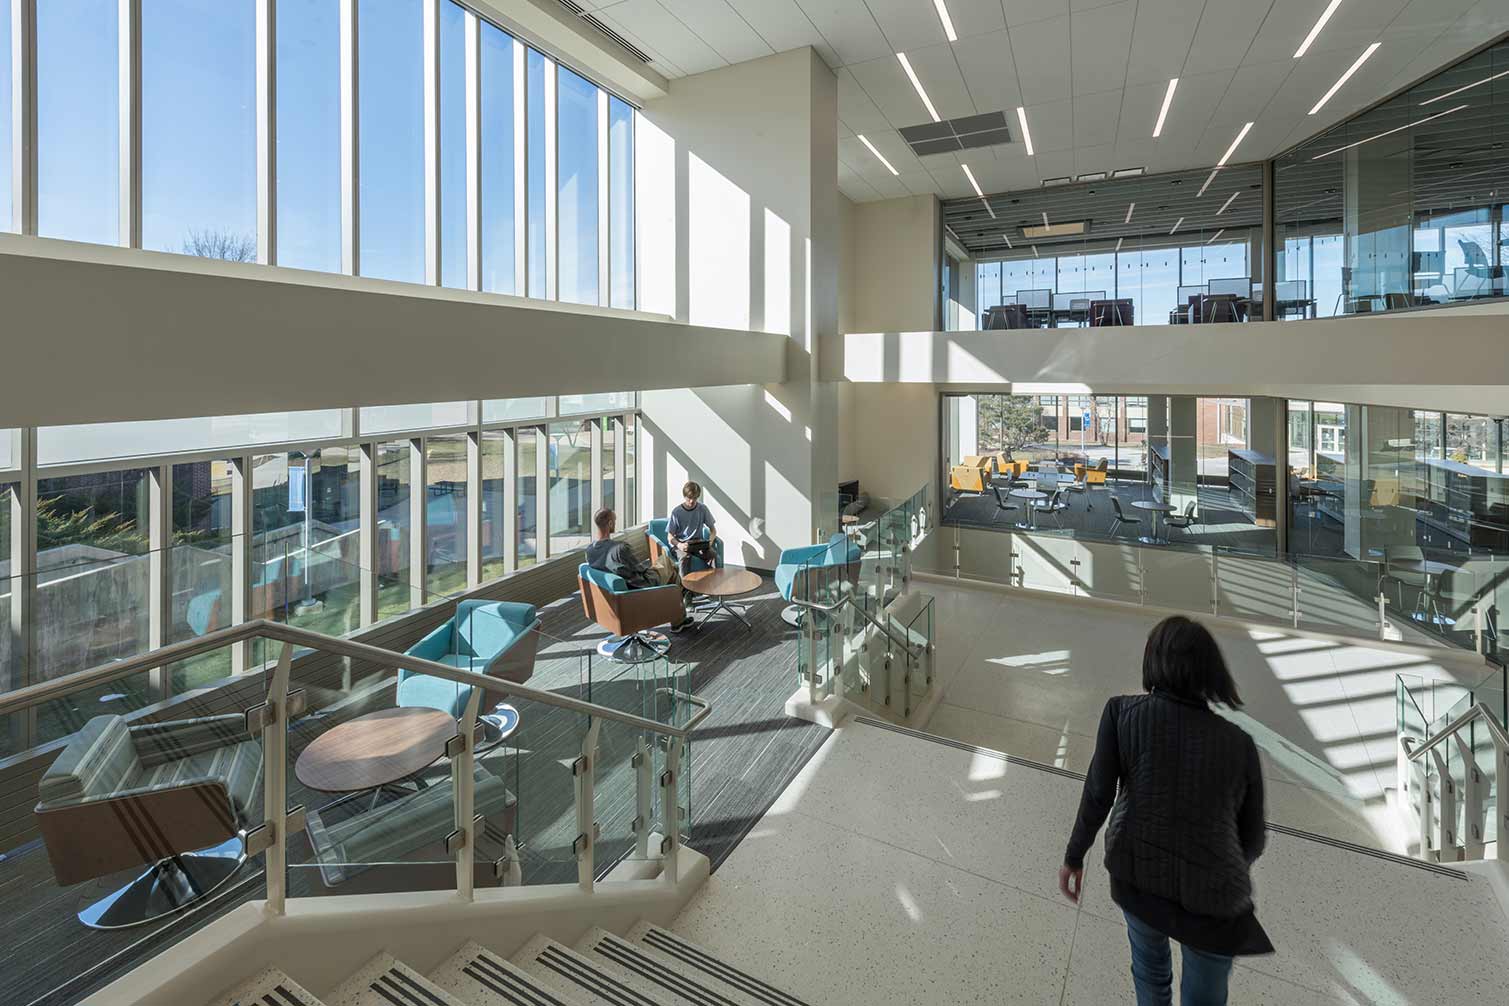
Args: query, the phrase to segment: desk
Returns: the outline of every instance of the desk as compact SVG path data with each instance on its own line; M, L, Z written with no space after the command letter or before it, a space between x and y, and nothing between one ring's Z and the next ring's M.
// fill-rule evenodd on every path
M1159 515L1172 513L1176 508L1169 504L1144 500L1138 500L1130 504L1135 508L1152 513L1152 536L1139 536L1138 541L1147 544L1166 544L1168 539L1159 537L1158 532Z
M1016 526L1022 529L1035 530L1035 503L1048 499L1048 494L1039 491L1035 489L1014 489L1008 494L1013 498L1021 499L1027 502L1028 521L1024 522L1018 522Z

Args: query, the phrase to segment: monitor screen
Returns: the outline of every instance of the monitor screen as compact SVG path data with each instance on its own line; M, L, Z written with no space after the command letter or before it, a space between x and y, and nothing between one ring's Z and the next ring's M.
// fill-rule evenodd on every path
M1225 294L1232 294L1242 297L1249 297L1251 292L1251 278L1243 277L1235 279L1225 279L1211 280L1208 284L1210 295Z

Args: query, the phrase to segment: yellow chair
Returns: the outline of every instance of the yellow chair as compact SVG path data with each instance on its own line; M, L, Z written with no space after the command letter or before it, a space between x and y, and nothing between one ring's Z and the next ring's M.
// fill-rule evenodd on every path
M985 490L984 481L984 471L980 466L967 464L952 466L950 473L950 488L956 492L961 493L983 494Z
M993 455L996 474L1000 476L1016 478L1027 471L1028 463L1024 460L1013 460L1004 452L999 452Z
M1094 468L1090 468L1083 464L1075 464L1074 469L1075 481L1087 485L1104 485L1107 480L1107 461L1103 457Z

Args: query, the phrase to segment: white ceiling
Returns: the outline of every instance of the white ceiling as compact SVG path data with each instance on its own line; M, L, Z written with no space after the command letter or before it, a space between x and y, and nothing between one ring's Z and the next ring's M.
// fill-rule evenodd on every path
M1044 179L1133 166L1159 172L1208 166L1220 158L1246 120L1256 122L1233 161L1266 159L1509 30L1509 0L1344 0L1303 59L1292 57L1328 0L945 0L960 40L948 44L931 0L576 0L652 57L654 67L668 78L688 75L810 44L839 75L840 189L860 202L926 192L949 198L971 194L959 163L968 163L986 193L1032 188ZM1028 158L1022 143L918 159L895 130L931 120L896 59L904 51L942 119L1005 109L1016 134L1015 107L1025 105L1036 155ZM1307 110L1370 43L1382 46L1318 115ZM1160 139L1150 136L1169 79L1182 78ZM901 173L894 177L856 139L862 132Z

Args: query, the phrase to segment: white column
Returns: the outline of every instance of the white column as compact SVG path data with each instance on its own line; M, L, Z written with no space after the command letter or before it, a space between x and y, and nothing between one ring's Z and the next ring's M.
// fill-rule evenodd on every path
M482 581L482 505L483 501L482 434L480 430L473 430L467 433L467 454L466 541L467 587L476 587Z
M148 649L157 649L170 642L173 608L172 580L173 464L168 460L149 472L150 511L148 517L149 539L149 574ZM164 698L169 695L171 684L166 668L158 667L151 670L150 692L155 697Z
M415 437L410 440L409 463L410 490L409 495L409 562L410 608L422 607L425 599L427 552L426 500L427 496L427 469L424 437Z
M366 627L378 621L378 579L381 547L378 522L378 500L380 444L376 442L360 444L359 530L360 624Z

